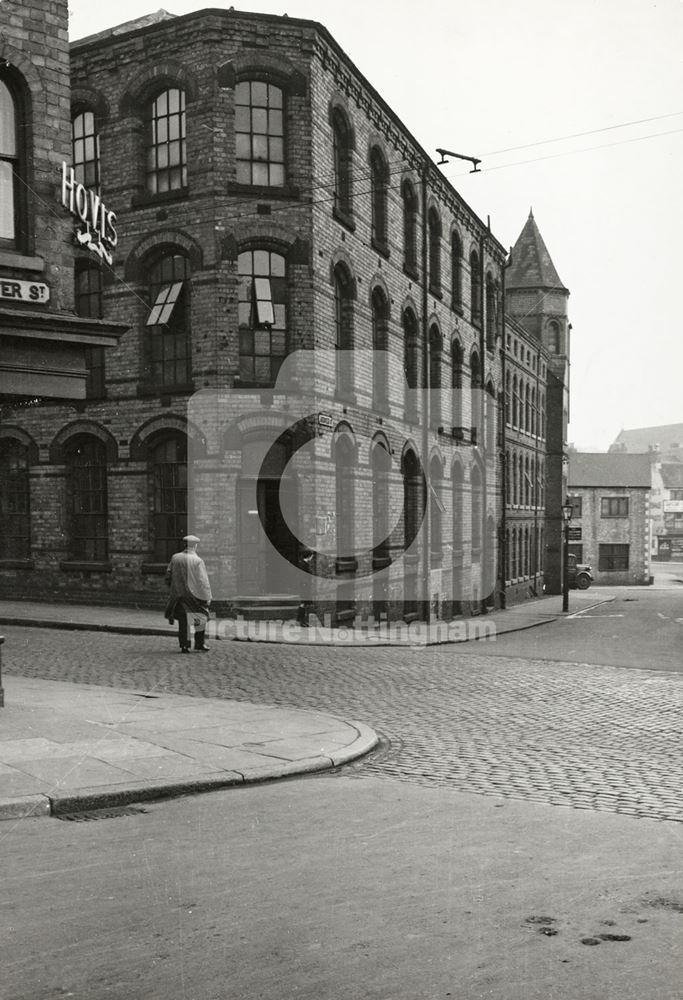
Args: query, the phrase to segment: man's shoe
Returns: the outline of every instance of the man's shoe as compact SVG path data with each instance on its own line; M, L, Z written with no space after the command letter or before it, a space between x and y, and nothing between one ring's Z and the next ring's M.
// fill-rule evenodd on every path
M190 652L190 647L189 645L187 646L183 646L180 648L180 652L184 654L186 654Z
M195 647L195 651L209 652L209 647L204 644L200 644L202 645L196 645Z

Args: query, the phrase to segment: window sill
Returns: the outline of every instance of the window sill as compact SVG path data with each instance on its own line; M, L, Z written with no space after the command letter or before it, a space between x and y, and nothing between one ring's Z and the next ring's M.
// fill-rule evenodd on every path
M385 240L380 240L373 236L371 239L371 245L375 251L388 260L390 256L390 250L388 245Z
M34 570L34 563L33 559L22 559L0 558L0 570Z
M59 569L65 572L87 572L110 573L114 570L110 561L86 561L68 560L60 562Z
M415 281L419 281L419 271L416 265L408 262L404 261L403 268L404 273L410 278Z
M392 559L388 556L378 556L372 558L372 566L373 570L380 570L384 569L388 567L392 564Z
M461 302L452 302L452 311L458 315L464 318L464 310Z
M429 283L429 294L438 299L441 300L443 296L443 293L440 285Z
M358 560L354 557L340 557L335 560L335 571L337 575L354 574L358 568Z
M168 202L184 199L189 196L189 186L184 187L164 192L155 193L145 192L133 195L131 199L131 207L134 208L151 206Z
M357 405L357 397L354 391L348 388L339 387L335 389L335 399L340 402L346 404L353 405Z
M44 272L45 268L45 261L39 257L27 256L11 250L0 249L0 266L20 270L29 270L38 273Z
M349 231L354 232L356 227L355 221L352 213L344 211L344 210L335 206L332 211L333 217Z
M300 195L300 189L292 185L273 186L263 185L255 185L239 183L235 181L228 184L228 194L233 195L244 195L256 197L267 200L270 199L299 199Z
M142 564L141 571L142 575L165 575L168 563L157 563L147 562Z

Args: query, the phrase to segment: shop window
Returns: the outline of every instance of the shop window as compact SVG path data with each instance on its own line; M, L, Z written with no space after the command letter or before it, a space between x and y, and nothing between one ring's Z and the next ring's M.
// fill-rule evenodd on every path
M629 498L624 496L616 497L601 497L601 517L605 518L612 517L629 517Z
M146 127L147 137L147 160L146 164L147 190L150 194L158 194L184 189L187 185L187 164L185 94L183 90L172 88L159 94L149 105Z
M100 186L100 161L99 138L94 111L84 110L74 116L72 123L72 160L75 177L77 181L87 188L99 192Z
M24 113L23 104L20 100L18 87L11 74L0 68L0 247L24 250L27 226L25 192L27 188L26 166L24 152L24 138L29 124Z
M375 147L371 150L370 159L371 191L371 233L373 246L383 254L388 255L388 167L385 159L379 148Z
M332 114L333 146L335 186L334 193L334 212L344 221L349 222L352 216L352 168L353 142L351 128L345 114L337 107Z
M183 434L175 434L158 441L150 450L149 455L153 488L152 536L153 548L153 561L157 563L167 563L172 555L182 547L182 540L187 532L187 440Z
M275 187L284 187L285 181L284 118L284 101L282 89L272 84L256 80L245 80L235 86L235 115L236 181L242 184Z
M11 560L26 560L30 558L30 504L28 448L15 439L3 438L0 442L0 559Z
M149 369L152 385L168 387L188 385L191 376L190 289L190 270L189 261L184 255L169 253L157 259L148 270L148 295L149 311L146 322L148 342Z
M68 530L69 560L79 562L106 562L108 555L107 467L106 449L103 442L91 435L80 435L68 443L65 452L69 525Z
M285 258L279 254L263 249L241 252L238 257L239 297L238 309L240 377L243 383L262 386L273 385L287 352L287 290Z
M629 569L629 544L599 544L599 563L598 568L600 572L624 571Z
M100 320L103 314L103 280L102 269L94 264L84 264L80 262L76 264L75 277L75 302L77 315ZM86 398L102 398L105 394L105 349L101 347L87 347L85 351L87 369Z

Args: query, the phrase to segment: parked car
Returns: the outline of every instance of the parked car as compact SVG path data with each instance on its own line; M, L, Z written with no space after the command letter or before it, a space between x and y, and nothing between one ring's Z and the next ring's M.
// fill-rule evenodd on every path
M573 589L588 589L593 580L592 570L590 565L577 563L576 555L570 553L568 556L568 573L569 587Z

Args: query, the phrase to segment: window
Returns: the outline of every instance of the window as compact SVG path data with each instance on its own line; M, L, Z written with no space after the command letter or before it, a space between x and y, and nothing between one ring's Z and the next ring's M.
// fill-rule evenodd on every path
M5 438L0 441L0 559L25 560L30 558L30 501L28 448L15 439Z
M629 498L624 496L617 497L605 497L601 498L601 517L629 517Z
M599 544L599 563L598 568L600 572L607 572L628 570L629 566L629 544Z
M261 81L252 80L238 83L235 88L236 180L242 184L276 187L283 187L285 182L284 149L284 123L283 90L277 86Z
M14 85L8 76L0 75L0 246L19 248L26 236L25 199L25 190L21 180L25 169L22 153L23 149L19 128L22 121L26 124Z
M148 301L150 309L146 323L148 335L149 367L152 384L160 386L183 386L189 383L191 375L190 336L190 297L189 286L190 272L189 261L184 255L170 253L161 257L148 269Z
M153 485L153 509L152 520L153 562L164 563L169 561L174 552L179 550L187 530L187 441L182 433L167 437L156 443L150 451L151 470Z
M389 541L389 479L391 472L391 458L385 445L378 441L372 449L371 461L372 473L372 503L373 525L373 569L383 569L390 562Z
M66 451L67 489L69 524L69 559L74 561L95 562L105 562L108 556L107 475L107 457L104 443L92 435L79 435L68 444Z
M101 267L95 265L77 263L75 274L75 296L76 312L78 316L100 319L103 313L102 306L103 280ZM105 394L105 349L100 347L88 347L85 352L87 369L86 386L86 398L102 398Z
M371 152L370 157L371 187L371 212L372 240L374 247L384 254L388 253L387 223L388 181L388 168L384 156L378 148L374 147Z
M481 277L479 255L474 249L470 254L471 308L472 321L478 324L481 323L482 303L482 282Z
M351 439L346 435L340 435L335 444L336 528L337 551L336 560L336 574L353 572L358 567L355 555L355 543L354 484L355 450Z
M95 114L89 110L84 110L77 114L72 120L72 157L74 172L77 181L87 188L100 191L99 136L96 129Z
M582 502L583 498L580 496L568 496L568 502L572 507L572 514L571 516L572 520L579 519L582 517Z
M571 543L571 541L568 545L568 554L576 556L576 562L579 564L583 563L583 544L579 543Z
M352 135L350 126L346 117L337 107L332 114L333 144L335 184L334 197L334 211L347 220L352 216Z
M287 352L287 290L285 258L280 254L263 249L241 252L238 257L239 297L238 309L240 377L243 382L259 385L273 385Z
M471 493L472 497L471 518L472 548L472 559L479 558L482 545L483 512L482 477L478 466L473 466L471 473Z
M388 303L386 297L380 288L375 288L372 294L373 377L373 406L383 410L388 410L388 372L389 368L388 359Z
M428 215L429 270L429 290L432 294L441 295L441 222L436 208L430 208Z
M559 353L560 349L560 329L558 324L555 320L548 323L547 332L547 338L546 345L548 350L552 353Z
M417 318L411 309L406 309L403 314L404 360L404 370L406 389L405 411L407 420L417 420L417 395L415 391L418 387L419 369L418 346L418 331Z
M434 456L430 463L430 481L429 486L430 508L430 563L432 567L441 565L443 557L443 537L442 516L445 511L445 507L441 498L441 494L443 483L443 471L440 461Z
M418 201L414 186L410 181L405 180L402 187L403 207L404 266L409 273L416 274L418 267L417 240Z
M336 265L334 272L335 321L335 346L337 354L336 373L336 388L338 394L349 396L353 391L353 336L352 279L347 269L342 265Z
M486 345L488 350L493 350L495 343L497 321L496 310L496 292L493 278L491 274L487 272L486 281Z
M458 234L454 232L451 237L451 286L452 308L457 311L460 311L462 307L462 245Z
M436 325L431 325L429 332L429 344L430 348L429 367L429 382L430 422L433 428L437 428L442 424L441 403L442 352L442 340L440 332Z
M147 125L147 189L150 194L157 194L181 189L187 186L186 125L185 114L185 92L175 88L164 91L149 105Z
M451 346L451 376L452 398L452 424L453 428L458 428L461 434L463 418L463 380L462 376L463 370L463 350L459 341L454 339Z

